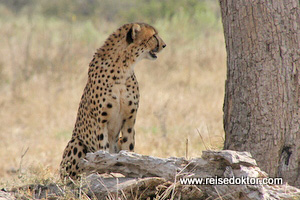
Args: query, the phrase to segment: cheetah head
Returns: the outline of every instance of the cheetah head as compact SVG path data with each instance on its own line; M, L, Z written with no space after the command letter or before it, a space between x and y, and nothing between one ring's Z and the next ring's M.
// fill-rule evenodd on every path
M155 60L157 57L157 53L159 53L162 49L166 47L166 46L165 42L161 39L157 32L155 28L147 24L143 23L134 23L127 33L126 40L127 41L129 45L134 45L137 47L141 47L143 48L139 48L140 52L139 59L146 59Z

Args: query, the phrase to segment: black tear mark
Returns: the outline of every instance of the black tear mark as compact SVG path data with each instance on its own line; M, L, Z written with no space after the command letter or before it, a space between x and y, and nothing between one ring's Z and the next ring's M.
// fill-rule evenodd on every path
M131 27L126 36L126 40L128 44L134 43L133 42L132 33L132 29Z
M284 148L283 146L282 152L282 156L284 160L285 165L288 165L289 164L289 160L292 153L291 148L292 147L285 146Z

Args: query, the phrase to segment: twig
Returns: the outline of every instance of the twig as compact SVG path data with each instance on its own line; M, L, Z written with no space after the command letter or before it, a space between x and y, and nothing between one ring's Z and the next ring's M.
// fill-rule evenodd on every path
M19 176L21 176L22 166L23 159L27 152L28 152L29 148L28 146L27 148L23 154L21 155L21 159L19 165L19 170L18 168L19 174Z
M203 144L204 145L206 150L208 150L208 147L206 145L200 132L198 129L196 129L198 133Z
M186 145L185 158L188 159L188 138L186 138Z

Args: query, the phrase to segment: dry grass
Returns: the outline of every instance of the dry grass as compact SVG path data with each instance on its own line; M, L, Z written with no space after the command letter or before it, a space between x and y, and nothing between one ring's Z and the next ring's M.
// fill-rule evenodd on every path
M71 136L81 95L86 82L88 66L94 52L102 43L107 36L120 25L109 23L76 22L70 23L37 17L31 22L24 18L18 18L5 21L1 19L0 42L0 93L0 156L1 160L0 171L0 176L2 184L9 183L36 180L58 179L58 169L63 150ZM188 30L183 31L179 28L170 28L161 22L157 22L157 28L168 47L160 54L157 61L143 61L136 66L136 75L140 85L141 98L136 127L136 153L165 157L186 155L186 140L188 139L189 158L199 156L205 148L203 141L208 148L221 148L223 143L222 109L224 92L225 70L225 51L223 37L221 29L197 35L187 36ZM21 158L28 147L26 154ZM197 128L203 139L199 136Z

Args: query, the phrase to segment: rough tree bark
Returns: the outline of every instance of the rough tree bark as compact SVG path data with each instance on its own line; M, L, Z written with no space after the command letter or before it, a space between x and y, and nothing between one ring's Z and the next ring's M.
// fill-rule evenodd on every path
M259 166L272 177L283 177L290 185L300 186L300 125L299 88L300 82L299 78L300 66L300 17L299 0L262 0L258 1L220 0L227 55L227 75L224 105L224 118L225 140L224 149L244 151L249 151L257 161Z

